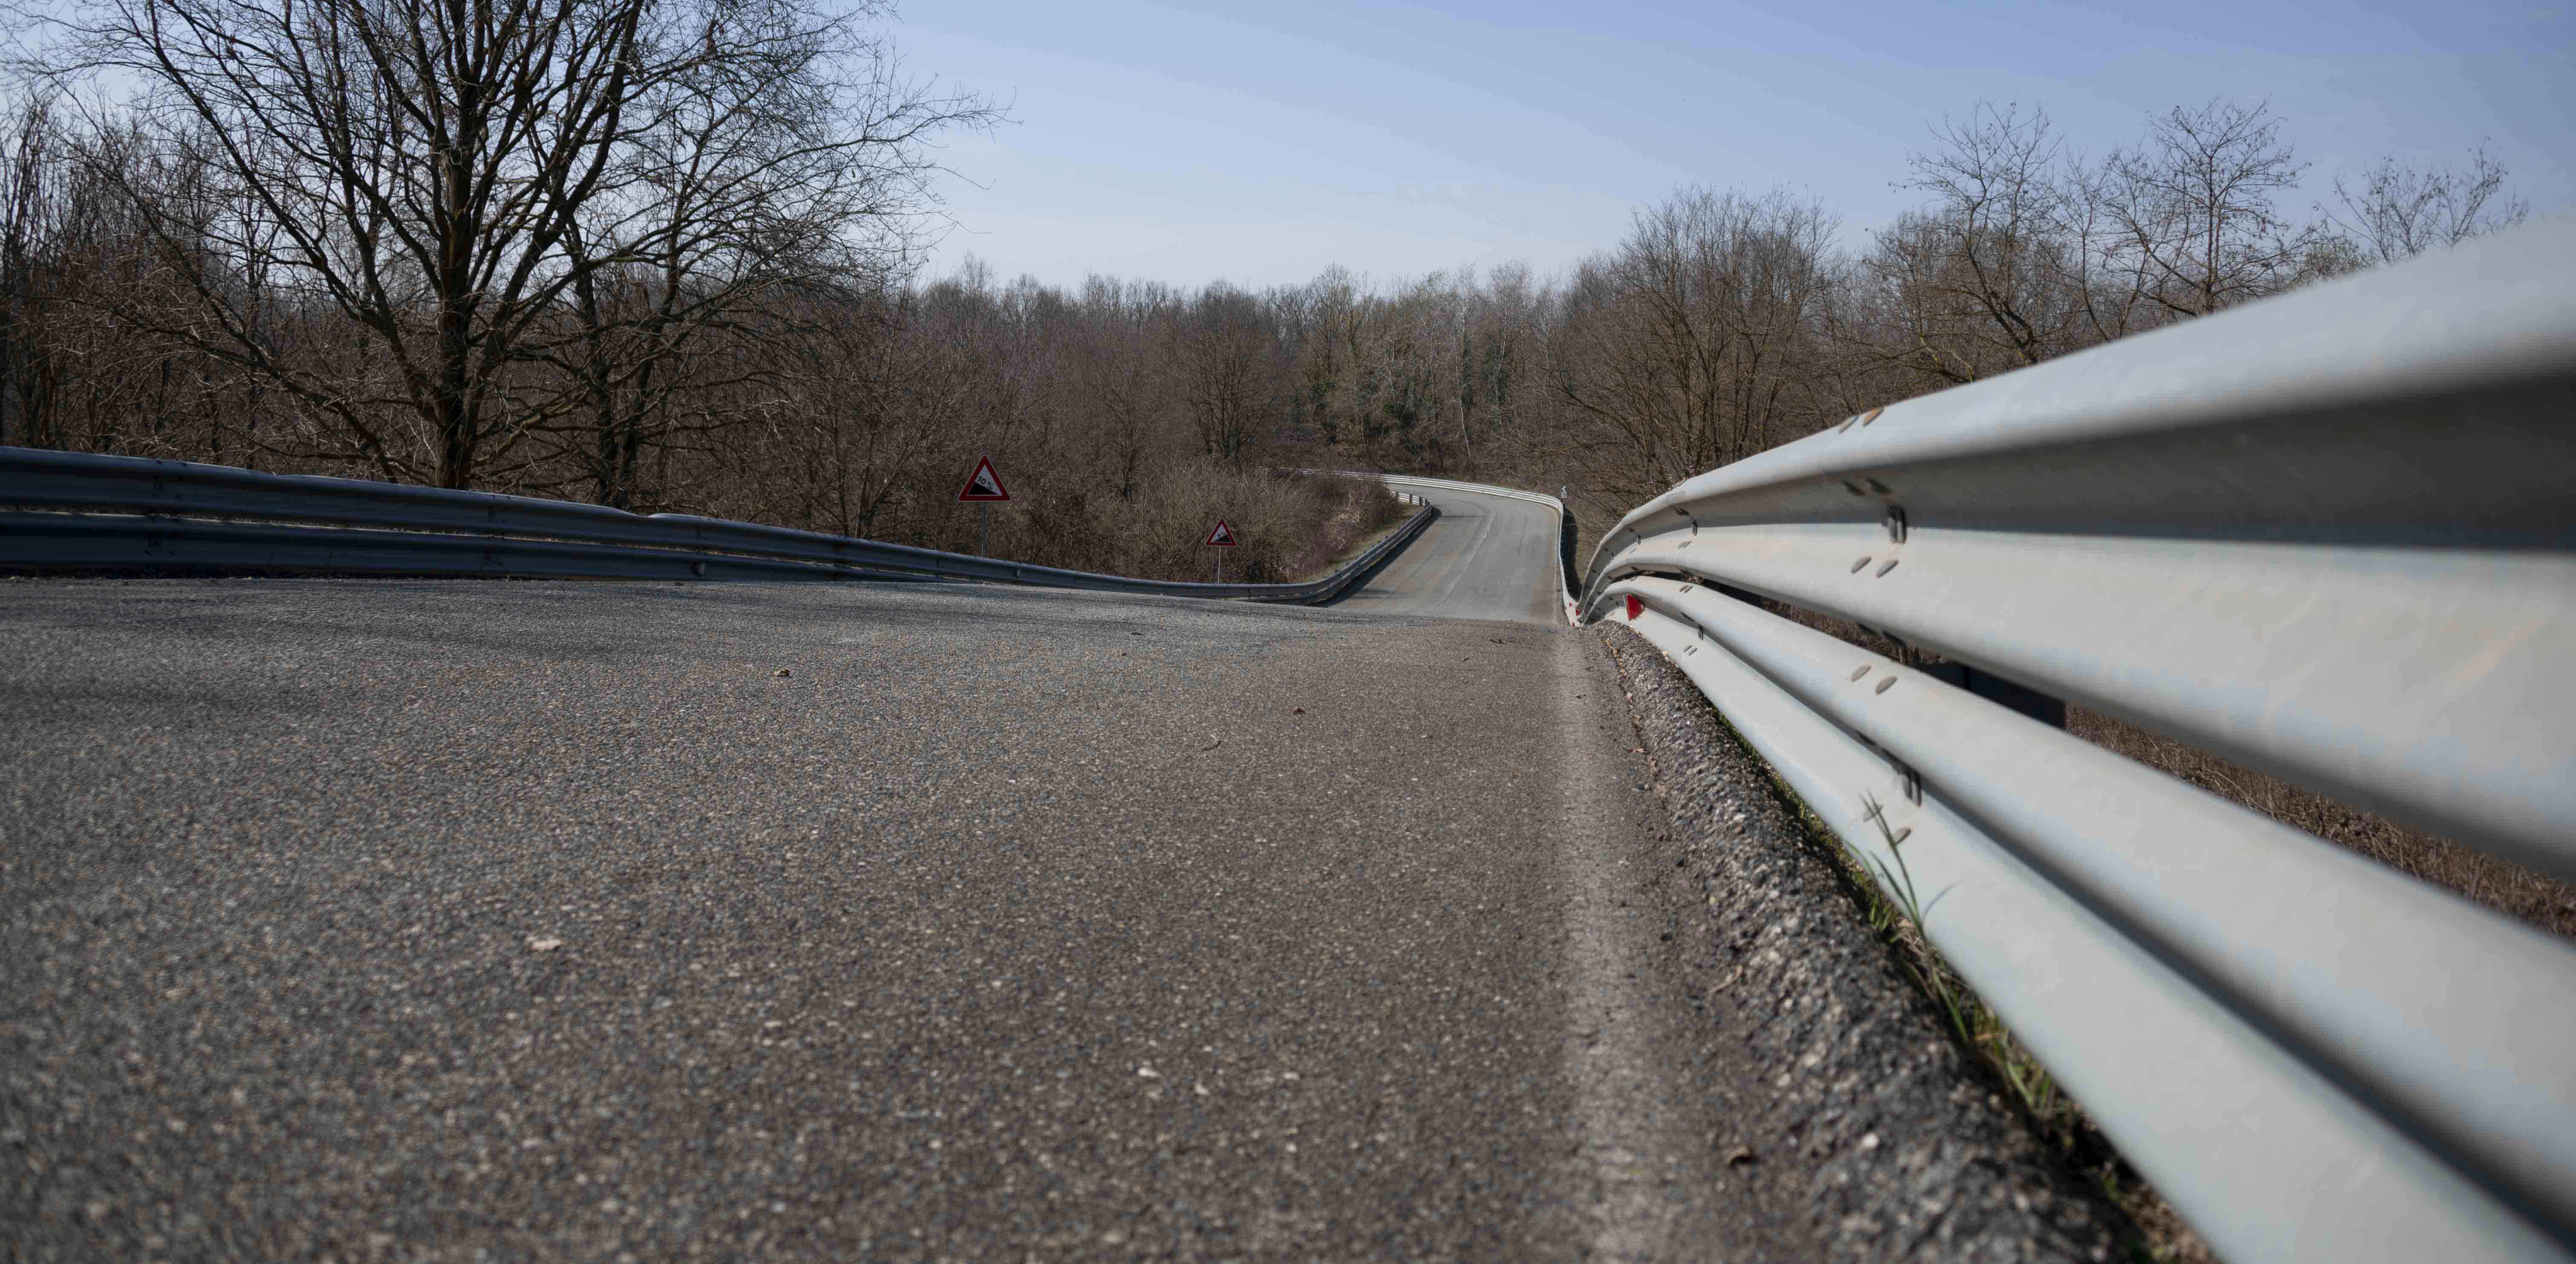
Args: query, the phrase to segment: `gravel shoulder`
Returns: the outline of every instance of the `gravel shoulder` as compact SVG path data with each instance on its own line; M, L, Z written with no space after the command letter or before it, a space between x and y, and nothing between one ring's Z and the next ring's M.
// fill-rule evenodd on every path
M1616 659L1642 751L1672 830L1671 881L1650 886L1671 928L1663 969L1704 983L1707 1056L1729 1066L1722 1081L1763 1085L1769 1090L1728 1103L1732 1130L1717 1146L1730 1168L1764 1173L1769 1197L1796 1205L1823 1258L1838 1261L2099 1261L2119 1257L2136 1235L2113 1207L2036 1138L1998 1085L1962 1053L1933 1003L1904 977L1835 860L1803 830L1764 770L1687 678L1641 637L1606 622L1585 630Z

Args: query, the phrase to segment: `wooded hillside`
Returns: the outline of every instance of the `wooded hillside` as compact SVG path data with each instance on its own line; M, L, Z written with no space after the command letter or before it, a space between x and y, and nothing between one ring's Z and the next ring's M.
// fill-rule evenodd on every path
M2524 216L2482 152L2458 172L2383 167L2335 185L2331 208L2291 206L2307 173L2267 106L2223 100L2170 111L2097 160L2078 159L2041 113L1983 106L1939 128L1895 180L1923 201L1892 225L1854 240L1830 208L1789 192L1730 190L1728 172L1637 212L1624 240L1557 277L1514 267L1372 282L1340 270L1262 292L1100 276L1068 289L966 269L926 280L917 263L938 221L932 139L995 121L989 103L901 77L873 5L851 12L799 0L398 0L276 9L255 0L116 0L80 6L21 77L0 138L0 442L569 497L643 511L689 511L946 548L972 547L975 515L951 498L979 454L996 460L1016 498L996 520L996 552L1038 562L1194 575L1207 520L1290 521L1268 467L1368 468L1571 489L1596 525L1674 482L1891 401L1994 374L2486 231Z

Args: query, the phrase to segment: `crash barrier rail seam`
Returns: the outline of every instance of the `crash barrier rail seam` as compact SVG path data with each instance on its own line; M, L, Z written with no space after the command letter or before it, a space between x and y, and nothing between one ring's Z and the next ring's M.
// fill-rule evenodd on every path
M1607 533L1589 565L1581 618L1627 622L1685 672L1900 904L1919 898L1921 930L2153 1183L2229 1261L2576 1257L2576 948L1952 684L1917 658L1931 654L2141 726L2550 874L2576 877L2576 224L2531 228L1858 415L1827 431L1682 482ZM1907 648L1894 660L1784 617L1783 605L1858 624Z
M755 524L677 514L639 515L605 507L493 493L445 490L322 476L283 475L189 462L0 447L0 565L109 568L154 567L267 569L397 574L668 579L963 579L1112 592L1309 604L1330 600L1418 535L1438 513L1428 505L1349 563L1321 579L1291 584L1194 583L1111 576Z

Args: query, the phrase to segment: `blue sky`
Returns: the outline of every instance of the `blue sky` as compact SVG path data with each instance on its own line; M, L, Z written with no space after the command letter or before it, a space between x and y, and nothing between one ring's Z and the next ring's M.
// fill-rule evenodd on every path
M2182 2L2115 7L2009 3L1940 7L1857 0L1738 4L1245 4L908 0L892 33L912 72L998 98L1018 122L944 143L942 191L956 224L931 262L946 273L972 251L1000 274L1069 285L1094 271L1195 285L1220 278L1255 287L1303 280L1335 262L1377 280L1522 260L1546 275L1621 237L1632 211L1685 184L1808 191L1839 213L1853 244L1917 199L1890 186L1931 123L1987 100L2045 106L2074 146L2094 154L2139 135L2147 113L2214 97L2268 98L2312 171L2298 210L2382 156L2455 165L2481 140L2513 171L2509 186L2545 215L2576 206L2576 10L2565 0L2543 4Z

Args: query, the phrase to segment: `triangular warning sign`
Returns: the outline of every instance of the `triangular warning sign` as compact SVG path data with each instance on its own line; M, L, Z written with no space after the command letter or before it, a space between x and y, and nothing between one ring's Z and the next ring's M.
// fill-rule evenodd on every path
M1221 518L1203 544L1210 546L1221 546L1232 547L1238 545L1238 541L1229 524Z
M987 501L1009 501L1011 497L1000 481L988 457L982 457L968 482L958 495L956 499L962 502Z

